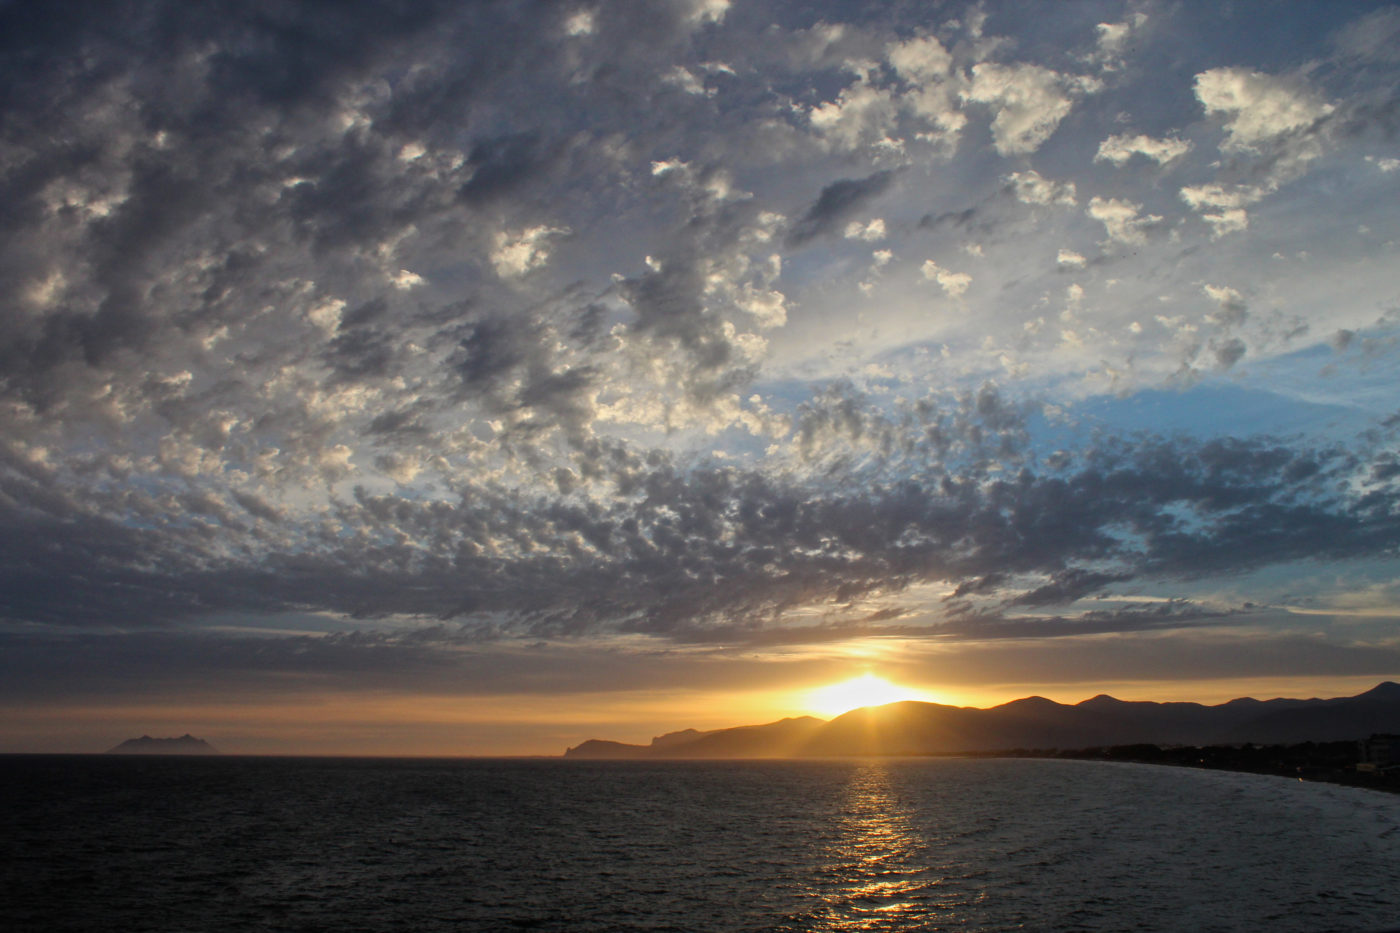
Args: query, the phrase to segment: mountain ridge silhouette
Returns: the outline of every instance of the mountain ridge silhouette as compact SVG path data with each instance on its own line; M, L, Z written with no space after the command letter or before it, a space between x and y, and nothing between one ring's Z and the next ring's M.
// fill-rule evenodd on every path
M755 758L941 755L1020 749L1064 749L1144 743L1166 745L1285 744L1360 739L1375 733L1400 733L1400 684L1388 681L1353 697L1257 700L1246 696L1213 706L1189 702L1124 701L1102 694L1076 704L1061 704L1042 697L1027 697L988 708L960 707L917 701L905 701L851 710L828 721L806 716L708 731L683 730L658 736L645 746L592 738L566 750L563 757L587 759Z

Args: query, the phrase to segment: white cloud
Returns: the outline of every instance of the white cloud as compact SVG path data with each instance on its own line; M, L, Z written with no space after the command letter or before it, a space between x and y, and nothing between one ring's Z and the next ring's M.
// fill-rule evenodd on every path
M1181 188L1180 195L1192 208L1198 211L1211 208L1238 208L1254 203L1261 199L1268 193L1267 189L1255 186L1239 185L1227 187L1219 184L1208 184L1200 186Z
M496 233L495 246L490 258L497 274L504 278L521 276L546 264L550 255L548 239L552 236L567 235L570 231L566 228L557 228L540 225L524 229L515 235L504 231Z
M886 58L901 77L912 82L923 83L948 76L953 66L952 56L935 37L921 37L887 46Z
M712 96L713 92L707 90L701 81L693 73L683 66L677 64L662 78L663 82L679 88L686 93L696 96Z
M1059 182L1044 178L1032 169L1027 171L1011 173L1006 179L1011 185L1017 199L1024 203L1039 205L1050 205L1055 204L1074 205L1076 201L1076 185L1072 182Z
M654 161L651 162L651 170L653 177L662 176L672 172L686 169L689 164L678 159L668 159L670 160Z
M890 44L886 47L885 58L898 76L909 85L909 89L898 97L900 107L921 121L923 128L916 131L915 137L923 141L951 148L968 120L958 108L955 95L954 61L951 55L938 39L931 37L917 37L903 42Z
M1203 284L1203 291L1217 304L1219 311L1214 317L1214 322L1227 326L1236 326L1244 322L1247 312L1247 304L1242 294L1235 288L1228 286L1218 286Z
M1033 152L1045 142L1073 107L1065 85L1084 91L1097 90L1098 84L1091 79L1065 77L1055 71L1031 64L1004 65L985 62L972 66L972 85L964 94L966 99L992 105L996 111L992 126L995 148L1000 155L1015 155Z
M1212 227L1212 238L1217 239L1231 233L1242 232L1248 228L1248 213L1243 209L1235 208L1211 213L1203 213L1201 219Z
M1400 170L1400 159L1370 156L1366 156L1366 161L1375 164L1380 171L1384 173L1389 173Z
M786 297L782 292L772 289L754 286L750 283L746 283L734 300L737 306L754 317L758 326L765 329L784 326L787 320Z
M564 25L565 33L570 36L577 37L593 34L596 30L595 17L595 12L591 10L579 10L566 19Z
M1095 27L1099 34L1098 39L1098 49L1103 55L1116 56L1120 54L1131 30L1130 26L1126 23L1100 23Z
M863 71L857 81L843 89L836 100L825 102L808 110L808 118L813 128L825 139L843 149L855 149L864 144L889 138L896 124L898 109L896 100L890 91L870 84L866 75Z
M722 22L731 4L731 0L691 0L690 9L687 15L687 20L693 25L698 25L710 22L717 23Z
M880 62L862 58L844 60L842 66L857 78L834 99L810 108L806 114L813 128L830 144L849 151L868 144L902 160L906 140L897 134L902 124L916 139L949 149L966 123L966 117L958 109L954 88L957 82L952 57L936 38L924 37L886 45L883 56L903 84L883 82Z
M1131 245L1137 245L1146 242L1145 228L1162 220L1160 215L1150 215L1140 216L1141 205L1127 200L1094 197L1090 202L1087 212L1091 217L1104 223L1109 239Z
M1147 21L1147 16L1142 13L1136 13L1126 22L1109 23L1105 22L1098 23L1095 28L1097 35L1095 51L1081 58L1086 63L1097 65L1105 72L1119 71L1124 65L1124 54L1130 49L1129 40L1133 32L1143 26Z
M61 270L53 270L41 279L33 280L23 292L24 298L33 304L43 307L51 305L62 292L66 284L66 278Z
M957 273L941 268L934 260L926 260L921 267L921 274L925 280L936 282L949 297L960 297L966 292L973 280L971 276L965 273Z
M1237 305L1242 306L1244 303L1242 294L1235 288L1228 286L1215 286L1208 284L1203 284L1203 291L1223 308L1229 305Z
M1270 188L1244 185L1226 186L1216 184L1181 188L1180 197L1202 216L1202 220L1212 227L1212 237L1217 239L1230 233L1239 232L1248 228L1248 215L1244 207L1261 199L1269 192Z
M857 222L852 222L847 225L844 231L845 238L862 240L868 242L878 242L886 237L886 227L883 218L876 218L865 224Z
M354 472L355 466L350 462L355 452L345 444L337 444L321 449L316 456L316 466L321 475L328 480L333 481Z
M332 334L339 328L342 312L346 305L344 300L336 298L325 300L308 309L307 316L311 322L328 334Z
M409 270L401 269L395 274L390 276L390 280L394 287L400 290L408 290L425 283L423 277Z
M1333 107L1314 92L1297 82L1241 68L1217 68L1197 74L1194 81L1195 94L1207 112L1227 114L1226 133L1221 149L1227 152L1253 151L1261 144L1310 126L1333 111Z
M1182 156L1191 149L1191 144L1188 140L1172 139L1157 139L1144 135L1129 136L1125 134L1108 137L1102 142L1095 157L1095 161L1108 161L1118 165L1124 164L1135 154L1140 154L1160 164L1164 164Z
M856 284L858 288L867 297L872 294L876 283L884 267L891 263L895 255L890 249L877 249L872 252L870 265L867 274L868 278Z
M1058 266L1062 268L1084 268L1087 264L1086 258L1080 254L1067 249L1062 248L1058 252L1056 261Z

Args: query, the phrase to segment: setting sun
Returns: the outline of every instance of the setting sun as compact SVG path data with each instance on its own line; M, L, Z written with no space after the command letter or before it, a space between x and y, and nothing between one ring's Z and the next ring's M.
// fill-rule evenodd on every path
M929 697L921 691L893 683L874 674L867 673L858 677L810 691L805 698L806 707L819 714L835 716L860 707L873 706L908 700L928 701Z

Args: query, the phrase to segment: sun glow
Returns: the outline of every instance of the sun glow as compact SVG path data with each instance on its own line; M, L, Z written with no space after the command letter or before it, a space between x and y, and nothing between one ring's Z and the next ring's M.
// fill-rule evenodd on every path
M816 713L831 716L835 716L860 707L873 706L908 700L929 701L929 696L919 690L895 684L874 674L867 673L858 677L810 691L805 697L804 706Z

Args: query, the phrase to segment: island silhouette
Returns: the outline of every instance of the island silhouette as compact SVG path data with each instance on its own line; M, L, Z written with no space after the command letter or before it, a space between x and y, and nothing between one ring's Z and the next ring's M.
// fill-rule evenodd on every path
M178 755L208 755L219 754L218 750L203 739L196 738L188 733L182 736L170 738L156 738L146 735L126 740L105 752L107 754Z
M856 709L828 721L807 717L708 731L690 729L658 736L645 746L592 738L566 750L563 757L581 759L669 759L956 755L1018 750L1048 751L1126 746L1224 746L1356 742L1376 733L1400 733L1400 684L1387 681L1357 696L1328 699L1238 699L1212 706L1188 702L1123 701L1103 694L1069 706L1036 695L989 708L961 707L912 700Z

